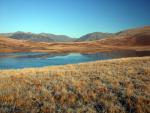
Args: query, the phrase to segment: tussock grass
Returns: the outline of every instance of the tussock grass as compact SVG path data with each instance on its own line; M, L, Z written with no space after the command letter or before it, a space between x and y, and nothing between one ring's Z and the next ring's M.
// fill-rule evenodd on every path
M13 70L0 70L0 112L3 113L56 113L107 113L150 113L150 57L144 57L138 58L124 58L116 60L100 61L88 63L69 65L52 67L36 68L23 69Z

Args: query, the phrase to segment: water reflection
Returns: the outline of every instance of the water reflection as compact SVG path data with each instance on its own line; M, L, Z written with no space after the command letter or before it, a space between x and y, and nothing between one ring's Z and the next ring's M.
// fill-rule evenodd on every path
M119 58L128 57L139 57L146 56L150 56L150 51L117 51L113 52L103 52L92 54L81 54L88 57L98 58L102 60L109 59Z

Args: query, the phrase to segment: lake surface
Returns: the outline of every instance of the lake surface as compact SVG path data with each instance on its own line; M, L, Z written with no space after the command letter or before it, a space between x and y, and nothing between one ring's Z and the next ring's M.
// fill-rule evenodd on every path
M146 56L150 56L150 51L143 51L139 52L133 51L121 51L119 52L103 52L91 54L82 54L78 53L62 54L57 54L39 53L4 53L0 53L0 69L15 69L20 68L35 67L52 66L58 65L71 64L86 62L94 61L99 60L113 59L116 58L131 57L140 56L138 57Z

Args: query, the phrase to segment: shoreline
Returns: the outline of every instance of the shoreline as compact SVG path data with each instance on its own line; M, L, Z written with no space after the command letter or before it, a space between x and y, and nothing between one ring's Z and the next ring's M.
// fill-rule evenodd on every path
M122 62L126 60L133 61L131 60L136 60L134 61L145 59L143 60L147 59L145 60L149 59L150 62L150 56L144 56L142 57L133 57L119 58L110 59L102 60L93 61L85 62L78 63L72 64L68 64L60 65L50 66L36 67L31 67L27 68L29 67L25 68L11 69L2 69L1 68L0 73L4 71L4 72L7 71L16 71L14 70L20 71L33 70L34 69L38 71L38 69L41 70L47 68L45 69L57 68L58 66L58 69L62 67L62 68L66 66L69 66L76 65L74 66L79 65L88 65L96 63L109 63L118 62Z

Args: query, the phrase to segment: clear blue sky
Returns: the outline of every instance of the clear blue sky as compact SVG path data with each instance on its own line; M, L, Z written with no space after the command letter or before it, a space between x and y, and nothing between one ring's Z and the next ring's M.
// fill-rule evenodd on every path
M100 31L103 32L116 32L125 29L137 27L141 26L150 25L150 0L0 0L0 32L10 32L21 31L38 33L43 32L51 33L56 34L62 34L74 37L79 37L82 35L92 32Z

